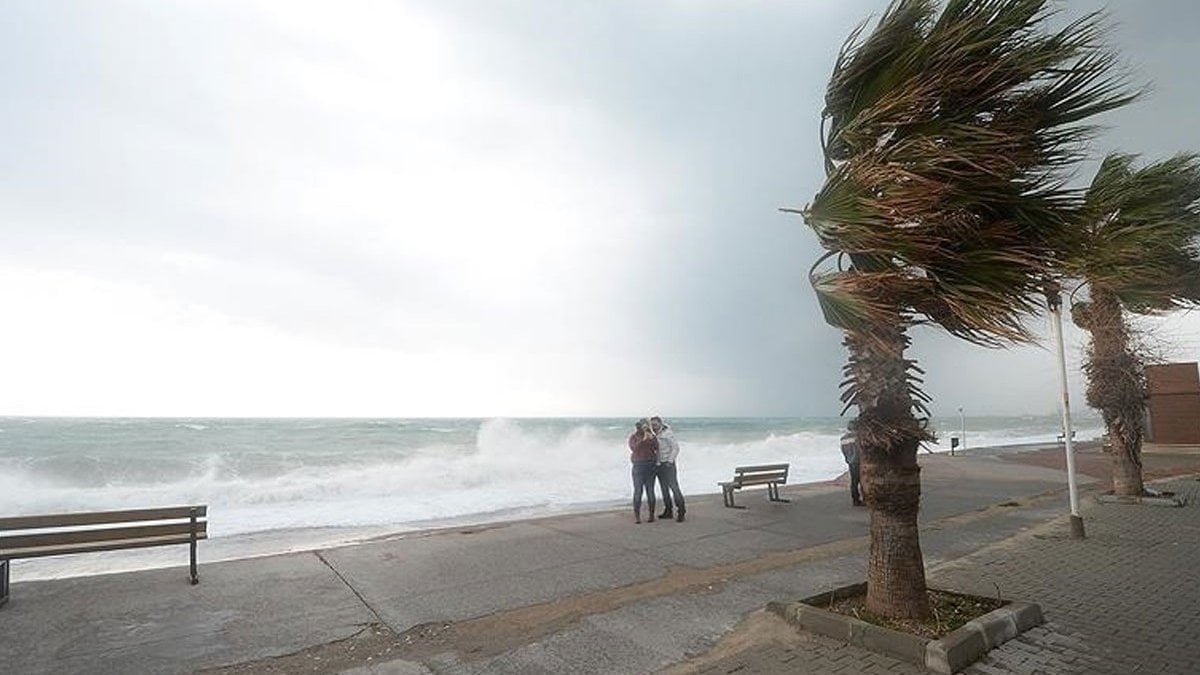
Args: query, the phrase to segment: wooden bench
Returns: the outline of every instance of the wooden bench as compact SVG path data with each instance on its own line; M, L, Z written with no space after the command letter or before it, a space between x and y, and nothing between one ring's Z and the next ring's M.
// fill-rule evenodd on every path
M191 584L198 584L197 561L197 541L207 538L207 505L96 512L85 512L0 518L0 606L7 601L9 592L9 560L18 559L158 546L189 544Z
M752 485L767 485L768 499L774 502L790 502L790 500L781 498L779 494L779 485L786 484L789 470L789 464L773 464L765 465L735 467L733 480L719 483L722 489L725 506L731 508L746 508L734 504L734 491Z

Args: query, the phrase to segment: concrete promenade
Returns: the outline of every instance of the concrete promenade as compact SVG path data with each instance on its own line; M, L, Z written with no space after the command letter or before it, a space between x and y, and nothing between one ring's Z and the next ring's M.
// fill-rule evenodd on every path
M769 602L790 600L863 579L867 513L851 507L843 485L821 484L784 489L792 504L768 503L763 492L740 492L744 510L724 509L717 494L689 498L688 521L635 524L626 510L559 517L396 537L340 548L202 565L200 586L188 586L185 567L82 578L13 583L10 604L0 609L0 673L161 673L194 672L509 673L772 672L918 672L908 665L795 631L760 610ZM1087 541L1071 541L1064 536L1065 483L1049 452L979 457L923 456L922 542L933 585L1040 602L1049 623L994 652L971 672L1200 672L1200 653L1188 646L1200 641L1200 588L1193 567L1200 553L1200 482L1178 477L1172 485L1193 503L1178 509L1086 503ZM1147 456L1150 475L1200 472L1200 454ZM1099 477L1105 467L1098 454L1079 463Z

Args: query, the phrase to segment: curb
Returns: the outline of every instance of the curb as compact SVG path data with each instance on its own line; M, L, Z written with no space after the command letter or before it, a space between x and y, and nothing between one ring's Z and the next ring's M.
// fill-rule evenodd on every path
M842 587L798 602L785 603L771 602L767 608L797 627L924 667L934 672L950 675L974 663L990 650L1029 629L1042 624L1044 620L1039 606L1031 603L1012 602L968 622L940 639L932 640L901 632L866 622L853 617L823 610L813 605L828 605L840 599L865 594L866 583Z
M1101 504L1137 504L1150 506L1169 507L1181 507L1185 505L1183 501L1175 497L1159 496L1126 496L1107 494L1094 495L1094 499Z

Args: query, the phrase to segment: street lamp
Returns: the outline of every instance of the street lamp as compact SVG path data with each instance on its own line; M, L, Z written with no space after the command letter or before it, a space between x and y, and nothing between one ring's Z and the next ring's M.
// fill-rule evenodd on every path
M960 419L960 444L964 453L966 450L965 416L964 415L963 408L959 406L958 411Z
M1078 493L1076 482L1072 428L1069 403L1069 395L1063 335L1061 289L1058 284L1052 282L1047 284L1045 292L1056 343L1061 395L1061 412L1065 447L1070 509L1070 528L1072 538L1085 539L1084 523L1079 513Z

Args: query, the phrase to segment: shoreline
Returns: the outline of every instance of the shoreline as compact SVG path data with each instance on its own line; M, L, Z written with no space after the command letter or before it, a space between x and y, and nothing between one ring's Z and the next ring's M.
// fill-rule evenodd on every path
M200 564L218 563L348 547L411 538L421 538L468 531L477 532L520 523L534 523L561 517L616 512L629 507L623 499L581 503L556 507L522 507L401 523L357 526L317 526L277 529L209 538L200 545ZM181 564L181 555L174 546L13 561L12 568L21 580L34 581L102 576L173 567ZM1062 449L1062 443L1036 442L1010 445L984 446L956 452L956 457L995 457ZM783 490L812 489L822 486L837 487L845 483L847 472L829 479L789 483ZM1077 442L1077 453L1100 447L1099 442L1090 440ZM695 499L714 498L720 495L719 491L692 493ZM921 452L918 458L928 455L949 456L948 451Z

